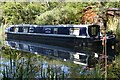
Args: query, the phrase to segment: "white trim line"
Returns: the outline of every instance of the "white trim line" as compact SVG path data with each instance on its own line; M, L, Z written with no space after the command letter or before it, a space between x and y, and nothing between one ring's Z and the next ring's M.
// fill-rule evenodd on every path
M37 33L29 33L17 32L8 32L6 33L16 34L20 34L33 35L38 35L45 36L49 36L62 37L71 37L76 38L74 37L79 38L91 38L88 36L81 36L71 35L67 35L55 34L49 34Z

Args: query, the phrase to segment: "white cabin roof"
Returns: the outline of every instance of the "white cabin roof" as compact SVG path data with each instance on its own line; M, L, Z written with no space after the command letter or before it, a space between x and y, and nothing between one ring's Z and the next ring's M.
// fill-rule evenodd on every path
M66 24L56 25L40 25L28 24L19 24L17 25L10 25L9 27L17 26L15 27L24 26L28 27L26 26L30 27L28 26L37 27L87 27L93 24L81 25L72 24L68 24L64 25Z

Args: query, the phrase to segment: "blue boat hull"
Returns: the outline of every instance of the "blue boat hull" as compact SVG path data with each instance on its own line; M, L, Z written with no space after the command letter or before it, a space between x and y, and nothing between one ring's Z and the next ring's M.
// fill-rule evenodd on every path
M48 35L30 34L24 33L26 34L21 33L23 34L17 33L8 33L10 32L6 33L7 37L6 39L9 40L17 40L28 41L38 43L48 44L51 45L60 46L68 48L70 48L78 50L81 48L79 47L86 47L95 48L99 47L99 49L102 49L103 48L102 44L102 40L93 38L87 38L73 37L59 36L55 36L49 35L48 37ZM108 49L112 49L113 45L115 48L115 38L111 38L107 40L107 47Z

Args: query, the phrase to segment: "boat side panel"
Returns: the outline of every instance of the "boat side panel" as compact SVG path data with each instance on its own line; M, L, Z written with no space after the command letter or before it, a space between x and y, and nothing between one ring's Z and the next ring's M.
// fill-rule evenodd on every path
M7 39L14 39L26 41L34 42L39 43L43 43L48 44L61 46L68 47L73 47L74 45L74 38L70 37L62 37L50 36L38 35L24 34L19 34L7 33Z
M7 37L8 41L10 39L23 41L27 41L39 43L49 44L52 45L65 47L74 49L79 50L81 46L82 47L88 47L92 48L91 47L96 49L97 48L99 49L100 48L101 50L102 46L102 41L97 39L83 38L75 37L71 37L57 36L49 36L51 35L47 36L48 35L44 36L46 35L40 35L36 34L38 35L28 34L19 34L11 33L7 33ZM115 38L111 39L108 39L107 42L107 47L108 49L112 49L112 46L116 43L111 43L114 42Z

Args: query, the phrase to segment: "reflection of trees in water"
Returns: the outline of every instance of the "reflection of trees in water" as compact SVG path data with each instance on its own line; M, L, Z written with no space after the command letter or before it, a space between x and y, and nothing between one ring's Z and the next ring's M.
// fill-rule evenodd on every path
M8 48L4 48L3 46L2 50L2 54L0 54L4 58L1 58L1 66L2 70L1 71L3 75L4 78L10 78L14 79L15 78L19 78L23 79L24 78L28 79L33 78L46 78L50 79L55 78L53 79L60 78L94 78L92 77L96 78L101 77L101 78L103 77L98 75L101 74L100 70L98 66L99 66L98 64L97 67L93 68L93 70L89 70L89 68L87 67L83 69L82 66L67 62L58 61L51 58L47 58L49 57L33 54L31 54L26 52L15 50L10 49ZM110 69L115 70L113 66L108 70L109 71L108 74L110 75L111 71ZM115 75L117 75L115 71L114 74ZM117 69L119 69L118 67ZM108 76L110 77L112 76Z
M14 50L7 48L8 49L4 49L3 52L4 54L2 55L6 57L3 58L8 60L7 61L6 64L2 64L3 69L2 74L3 72L3 77L6 78L22 78L20 79L25 78L66 78L69 72L65 70L68 70L68 67L55 63L57 64L53 64L53 63L51 64L44 61L48 60L49 59L45 57L43 58L42 56L28 53L24 52L24 55L22 51L21 52L16 50Z

